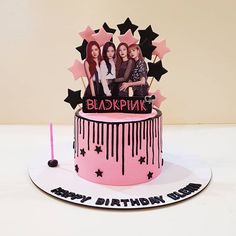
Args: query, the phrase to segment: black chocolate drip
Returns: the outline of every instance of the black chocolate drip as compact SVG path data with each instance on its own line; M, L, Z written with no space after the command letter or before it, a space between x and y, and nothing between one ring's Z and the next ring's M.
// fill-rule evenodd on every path
M156 122L157 124L157 119L154 119L155 125L155 137L157 137L157 131L156 128L157 130L157 126Z
M79 132L81 135L81 119L79 119L79 128L80 132Z
M100 142L99 137L100 139L100 123L97 123L97 144L101 143Z
M119 149L119 145L118 147L119 143L119 124L116 124L116 161L118 162Z
M101 136L102 134L101 141L102 146L104 143L104 124L102 122L102 132Z
M113 158L114 154L114 124L112 124L112 128L111 141L111 155Z
M146 127L146 122L144 120L143 125L143 139L145 139Z
M77 147L76 142L78 142L77 139L77 117L75 117L74 120L74 154L76 158L77 154Z
M154 164L154 120L151 120L152 130L152 164Z
M78 157L79 145L79 135L77 132L77 140L76 144L77 148L77 155ZM77 119L77 128L78 126L78 121L81 126L81 119ZM81 129L80 128L80 130L81 130Z
M85 122L83 118L83 140L85 136Z
M122 175L124 175L124 148L125 142L124 127L124 123L122 123Z
M134 157L134 123L132 123L132 157Z
M142 145L142 122L140 122L139 135L139 148L141 151Z
M146 164L148 164L148 147L149 149L148 144L148 121L146 121Z
M95 143L95 122L93 122L93 131L92 132L93 138L92 142Z
M151 125L151 120L149 120L149 145L151 148L151 140L152 142L151 135L151 131L152 133L151 128L152 128Z
M106 135L107 136L106 139L106 158L108 161L109 157L109 124L105 125L107 126Z
M88 150L90 150L90 121L86 122L88 123L88 133L87 138Z
M138 136L139 138L138 133L138 122L136 122L136 133L135 131L136 139L136 155L138 155Z
M157 136L158 142L158 168L160 168L160 142L159 144L160 139L159 128L160 126L159 121L159 117L158 119L158 124L157 122L158 126L158 138Z
M130 123L128 123L128 145L130 145Z
M162 117L160 117L160 134L161 148L160 146L161 150L161 154L163 152L162 148L163 150L163 146L162 133ZM163 159L162 160L163 162Z

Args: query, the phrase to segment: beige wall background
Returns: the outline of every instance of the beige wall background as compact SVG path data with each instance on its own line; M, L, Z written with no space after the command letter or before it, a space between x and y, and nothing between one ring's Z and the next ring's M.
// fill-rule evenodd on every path
M152 90L159 88L167 98L161 108L164 114L165 124L218 123L236 123L235 93L236 87L235 66L236 50L236 35L235 31L236 13L236 1L196 0L135 1L131 0L110 1L100 0L79 1L73 0L66 1L44 0L0 0L0 45L1 49L0 62L1 73L0 80L0 124L45 124L51 121L58 124L72 124L74 111L63 101L67 94L67 88L76 89L82 88L82 81L74 81L70 73L67 69L80 54L74 49L82 43L78 33L88 25L94 28L99 28L106 21L112 28L122 22L128 17L143 30L151 23L153 30L160 34L159 39L167 39L167 44L172 51L163 59L163 64L169 71L159 83L155 82Z

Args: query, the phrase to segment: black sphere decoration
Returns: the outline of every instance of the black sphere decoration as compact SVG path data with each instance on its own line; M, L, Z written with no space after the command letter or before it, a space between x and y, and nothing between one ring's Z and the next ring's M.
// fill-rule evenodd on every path
M55 159L51 160L48 161L48 166L51 167L57 167L58 165L58 161Z

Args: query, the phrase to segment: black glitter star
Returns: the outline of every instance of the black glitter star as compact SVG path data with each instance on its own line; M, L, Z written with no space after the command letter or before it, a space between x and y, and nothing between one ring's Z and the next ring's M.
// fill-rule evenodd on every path
M152 46L152 42L150 40L146 39L141 43L140 42L140 47L142 51L143 56L150 60L151 60L152 56L152 54L153 50L157 47L153 45Z
M99 168L95 173L97 174L97 177L100 177L98 176L102 177L103 173Z
M147 176L148 176L148 179L151 179L153 176L153 172L150 172L150 170Z
M138 161L140 162L141 165L144 161L145 163L145 157L142 157L142 155Z
M102 152L101 146L96 146L95 150L93 151L95 151L99 154L101 152Z
M117 27L119 28L120 32L120 34L125 34L130 28L132 32L133 35L136 30L137 30L138 26L133 24L129 18L127 18L123 24L118 24Z
M83 156L85 156L86 153L84 149L85 148L81 149L80 150L80 154Z
M141 43L147 39L150 41L152 41L160 35L154 32L153 31L151 25L150 25L144 30L138 30L138 31L140 35L140 43Z
M77 49L79 51L81 55L81 59L84 60L86 57L86 49L88 42L85 40L83 40L82 45L78 47L76 47L76 51Z
M103 27L106 32L114 34L116 31L116 29L110 28L107 24L106 22L105 22L102 27Z
M75 165L75 171L78 173L79 170L78 165Z
M81 92L81 90L75 91L68 89L68 96L63 100L66 102L70 104L73 109L75 109L78 104L82 103Z
M148 76L151 76L156 77L154 78L158 81L160 81L161 76L166 73L169 72L164 68L163 68L161 60L155 63L152 63L148 62L149 71L148 72Z

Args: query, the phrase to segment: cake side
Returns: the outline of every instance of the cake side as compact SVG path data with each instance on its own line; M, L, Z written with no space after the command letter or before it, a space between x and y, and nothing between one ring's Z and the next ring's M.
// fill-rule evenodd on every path
M87 114L80 111L76 112L74 121L75 135L74 152L75 162L75 169L79 176L85 179L99 184L116 185L129 185L143 183L151 180L160 174L163 161L161 153L162 140L162 113L158 110L154 108L152 114L136 115L135 120L132 114L126 114L125 119L121 120L113 118L119 116L111 113L105 115L106 119L104 119L104 114ZM132 119L128 118L131 115Z

